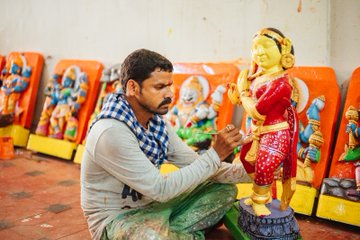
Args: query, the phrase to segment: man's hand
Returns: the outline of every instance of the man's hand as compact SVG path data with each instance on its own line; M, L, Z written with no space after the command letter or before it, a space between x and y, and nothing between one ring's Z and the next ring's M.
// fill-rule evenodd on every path
M219 131L215 139L213 147L214 149L218 154L221 161L225 160L231 153L233 153L234 149L240 145L243 144L243 140L242 135L239 128L234 127L234 125L230 124L223 129Z

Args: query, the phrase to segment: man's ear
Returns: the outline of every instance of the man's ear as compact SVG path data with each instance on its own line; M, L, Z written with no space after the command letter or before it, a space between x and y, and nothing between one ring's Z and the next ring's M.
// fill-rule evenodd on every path
M128 81L126 85L126 95L129 96L135 96L139 91L139 87L140 87L138 83L135 81L131 79L129 80Z

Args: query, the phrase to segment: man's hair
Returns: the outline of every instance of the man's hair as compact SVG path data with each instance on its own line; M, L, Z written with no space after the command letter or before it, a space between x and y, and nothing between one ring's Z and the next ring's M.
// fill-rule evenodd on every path
M149 78L151 74L154 70L158 68L162 71L171 72L173 71L173 66L171 62L163 56L155 52L145 49L138 49L127 56L121 66L121 70L120 77L124 93L126 90L126 85L128 80L132 79L136 81L141 86L143 81L148 78Z

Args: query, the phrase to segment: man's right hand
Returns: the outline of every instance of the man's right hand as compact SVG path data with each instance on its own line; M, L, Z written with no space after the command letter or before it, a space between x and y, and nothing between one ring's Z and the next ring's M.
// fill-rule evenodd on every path
M231 153L233 153L234 149L240 145L243 144L243 137L241 133L240 134L240 129L231 124L228 124L224 129L220 130L215 138L215 140L213 146L214 150L216 151L221 161L225 160Z

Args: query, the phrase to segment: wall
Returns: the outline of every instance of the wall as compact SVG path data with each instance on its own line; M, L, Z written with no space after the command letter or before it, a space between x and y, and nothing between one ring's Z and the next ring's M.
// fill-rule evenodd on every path
M132 51L139 48L146 48L159 52L174 62L230 61L239 58L249 62L250 55L251 38L256 31L264 27L276 27L293 40L297 65L317 65L333 67L338 75L338 82L341 86L348 80L354 68L359 65L360 49L358 45L360 33L360 1L354 0L336 0L224 0L109 0L105 1L91 0L0 0L1 11L0 20L0 54L5 55L13 51L37 51L42 53L46 59L42 78L41 89L45 86L57 62L64 58L93 59L101 61L107 67L120 62ZM39 118L44 99L43 95L39 93L34 122L34 126ZM237 125L241 117L241 111L236 108L234 121Z
M330 20L331 28L331 33L330 37L331 41L330 60L329 65L335 68L338 81L341 88L343 102L346 95L347 87L353 71L358 67L360 67L360 1L356 0L345 1L337 0L332 2L332 8Z

